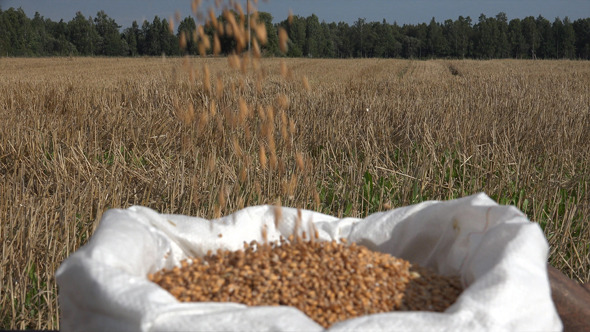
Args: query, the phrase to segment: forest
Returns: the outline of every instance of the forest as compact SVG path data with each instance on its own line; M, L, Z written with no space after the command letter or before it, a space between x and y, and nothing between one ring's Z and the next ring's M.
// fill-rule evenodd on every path
M508 19L506 14L502 12L491 18L481 14L476 22L468 16L437 22L434 18L428 23L398 25L395 21L369 22L361 17L351 25L344 22L328 23L313 15L306 17L296 15L274 24L270 13L260 12L258 19L265 24L268 34L268 42L260 48L264 56L276 56L326 58L448 58L498 59L505 58L530 59L590 59L590 18L574 20L555 18L552 22L542 16ZM37 13L30 19L21 8L0 9L0 56L26 57L49 56L170 56L200 54L194 36L199 24L193 17L187 17L174 24L167 19L155 16L152 21L133 22L131 26L123 28L103 11L99 11L94 18L78 12L68 23L63 20L56 22ZM279 51L277 30L281 27L287 30L289 37L288 51L285 55ZM230 37L221 38L221 54L228 54L234 47L234 42ZM187 41L186 47L181 50L179 40L181 34L185 34ZM204 32L211 36L214 32L212 26L206 26Z

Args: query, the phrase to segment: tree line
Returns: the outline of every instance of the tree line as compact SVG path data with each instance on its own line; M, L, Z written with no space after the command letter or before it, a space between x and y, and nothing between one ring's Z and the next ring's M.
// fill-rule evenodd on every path
M267 27L268 41L262 48L262 54L269 56L281 56L278 45L278 28L284 28L289 34L287 57L340 58L365 57L398 58L467 58L490 59L495 58L590 59L590 18L574 20L556 18L552 23L541 16L508 20L504 12L491 18L481 14L475 24L469 16L437 23L434 17L429 23L397 25L386 22L368 22L364 19L359 19L351 25L345 22L333 23L320 22L318 17L313 14L307 17L294 16L289 20L273 23L273 18L269 13L259 12L259 19ZM78 12L72 20L55 22L42 16L37 12L31 20L21 8L4 10L0 9L0 56L143 56L199 54L198 45L192 37L197 27L195 20L189 16L180 21L175 31L170 31L171 23L166 19L155 16L153 21L133 22L131 26L123 29L103 11L99 11L94 18ZM234 47L234 41L229 38L221 38L221 53L228 54ZM178 44L182 33L186 36L186 47L182 50ZM205 27L205 34L213 35L212 27ZM218 20L225 22L221 15Z

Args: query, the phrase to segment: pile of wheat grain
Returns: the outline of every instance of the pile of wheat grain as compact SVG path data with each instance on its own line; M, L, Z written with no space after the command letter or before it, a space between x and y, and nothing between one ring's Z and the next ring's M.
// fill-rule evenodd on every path
M326 328L336 322L359 316L401 310L443 311L456 301L462 290L459 278L441 276L419 266L412 266L409 262L384 253L374 252L361 245L335 242L303 241L290 237L289 242L284 239L275 243L244 243L244 249L233 252L219 250L214 254L210 252L205 257L182 261L181 267L159 271L148 276L150 280L167 290L181 302L235 302L253 306L266 306L285 305L297 308Z

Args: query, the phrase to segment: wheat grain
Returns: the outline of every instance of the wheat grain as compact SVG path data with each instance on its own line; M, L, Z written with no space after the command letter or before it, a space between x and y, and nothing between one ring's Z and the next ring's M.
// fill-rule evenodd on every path
M439 276L428 270L382 253L376 253L354 243L348 246L343 238L340 244L334 242L301 241L298 236L289 235L289 242L267 243L267 230L263 227L261 231L263 240L262 244L256 242L244 243L244 249L236 252L219 251L214 255L209 254L202 258L192 258L192 264L182 261L182 268L150 274L149 279L166 289L181 302L236 302L250 305L286 305L298 308L326 328L336 322L358 316L398 310L416 310L443 311L453 303L462 291L459 279Z

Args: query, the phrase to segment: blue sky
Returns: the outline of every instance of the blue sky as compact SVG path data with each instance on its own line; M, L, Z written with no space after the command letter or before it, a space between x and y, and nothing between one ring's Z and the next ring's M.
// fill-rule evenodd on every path
M470 16L475 23L480 15L493 16L500 12L505 12L509 19L541 15L552 22L556 17L574 19L590 17L590 0L387 0L274 0L264 1L260 0L258 6L260 11L271 12L276 22L286 19L290 8L295 15L308 16L314 13L319 17L320 21L333 22L343 21L352 24L359 18L365 18L368 22L386 20L390 23L407 24L428 23L433 16L439 22L449 19L455 19L459 16ZM11 7L22 7L26 14L31 18L37 10L44 17L57 21L61 19L68 21L72 19L77 11L81 11L86 17L90 16L94 17L99 10L103 10L120 25L127 28L134 19L141 23L144 19L152 20L156 14L161 18L168 18L173 16L177 9L183 17L190 15L190 0L17 0L0 0L0 8L5 10ZM203 0L202 10L213 5L213 0Z

